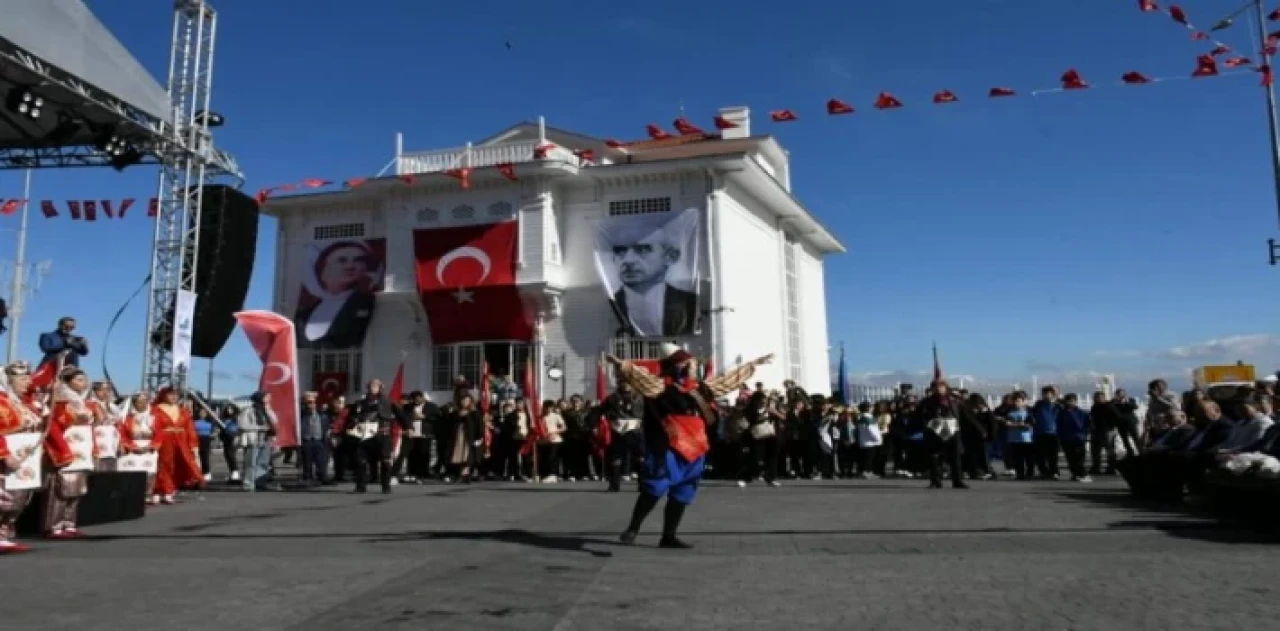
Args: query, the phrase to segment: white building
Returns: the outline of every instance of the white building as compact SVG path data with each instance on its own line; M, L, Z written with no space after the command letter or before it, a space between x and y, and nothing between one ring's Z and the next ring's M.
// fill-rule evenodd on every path
M620 327L594 266L593 222L604 217L697 209L701 214L698 261L701 321L694 332L674 340L723 368L772 352L778 358L757 377L771 387L790 377L813 392L828 392L831 383L824 278L824 257L845 249L791 193L789 156L772 136L752 136L747 108L722 109L721 117L738 125L717 134L680 136L613 147L604 140L528 122L464 148L398 154L395 177L377 178L345 191L271 198L262 211L279 219L273 309L284 314L296 313L305 275L317 267L312 251L336 240L385 239L385 279L362 345L344 349L299 349L300 384L314 386L317 375L343 374L350 391L374 376L389 382L404 356L406 391L422 389L441 399L458 373L477 381L484 358L498 375L513 369L519 381L531 352L543 398L595 393L596 365L602 351L629 358L652 357L665 337L617 337ZM415 272L415 231L514 221L515 283L534 320L529 339L433 344L431 317L420 298ZM446 171L470 168L468 189Z

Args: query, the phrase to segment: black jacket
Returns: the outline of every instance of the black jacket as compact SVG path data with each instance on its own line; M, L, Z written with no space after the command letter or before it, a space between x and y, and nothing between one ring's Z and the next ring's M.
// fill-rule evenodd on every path
M614 293L611 303L623 330L630 335L662 335L671 336L692 334L695 328L698 311L697 295L667 284L664 296L662 331L637 331L630 319L626 292L620 289Z

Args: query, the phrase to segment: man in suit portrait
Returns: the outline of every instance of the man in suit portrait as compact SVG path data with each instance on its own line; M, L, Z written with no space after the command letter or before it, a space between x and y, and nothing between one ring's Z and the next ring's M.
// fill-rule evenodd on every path
M673 336L693 334L697 316L698 301L696 293L673 286L668 281L668 272L680 262L682 254L680 246L668 236L666 230L659 229L631 238L614 239L611 252L621 286L612 296L612 303L619 319L631 335L650 336L656 335Z
M304 273L304 289L295 317L300 347L350 348L361 345L373 316L377 291L381 289L383 270L382 262L363 241L341 241L329 245L316 254L310 273Z

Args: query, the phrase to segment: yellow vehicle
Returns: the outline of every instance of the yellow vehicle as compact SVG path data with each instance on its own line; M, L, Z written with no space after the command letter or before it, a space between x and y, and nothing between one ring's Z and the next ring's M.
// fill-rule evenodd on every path
M1242 388L1255 386L1256 380L1256 371L1254 366L1239 362L1234 365L1207 365L1194 369L1192 375L1193 385L1204 392L1212 400L1221 402L1234 399Z

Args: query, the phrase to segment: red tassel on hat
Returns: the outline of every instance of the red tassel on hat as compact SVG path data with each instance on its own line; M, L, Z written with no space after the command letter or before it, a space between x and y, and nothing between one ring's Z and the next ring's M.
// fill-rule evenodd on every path
M878 96L875 102L874 107L881 110L899 108L903 106L902 102L889 92L881 92Z
M989 92L989 98L1009 97L1017 95L1013 89L1002 87L992 87Z
M358 187L362 185L368 181L368 178L353 178L349 179L344 182L344 186L349 189L353 189Z
M1085 82L1076 69L1072 68L1067 70L1060 78L1062 89L1067 90L1084 89L1089 87L1089 83Z
M835 98L831 98L826 105L827 113L830 115L836 115L849 114L855 111L853 107L847 103Z
M0 206L0 215L9 215L13 214L22 206L23 200L16 199L12 199L3 202Z
M943 90L936 93L933 97L933 104L941 104L958 102L958 97L952 92L948 90Z
M1252 64L1251 60L1245 57L1232 57L1223 62L1226 67L1230 68L1234 68Z
M1200 55L1197 59L1197 67L1193 72L1192 77L1202 77L1215 76L1219 74L1217 67L1216 61L1211 55Z
M770 117L773 122L792 122L798 120L797 116L791 109L785 109L781 110L770 111Z
M1169 14L1174 21L1186 25L1188 24L1187 17L1183 9L1176 5L1171 5L1169 8Z
M461 187L465 190L469 190L471 186L470 177L473 170L469 167L464 167L445 170L445 174L458 180L459 180Z
M495 165L500 174L505 178L511 181L518 181L518 178L516 174L514 165L511 163L500 163Z
M734 129L740 126L736 123L718 115L713 118L715 126L718 130Z
M673 136L655 124L647 124L646 130L650 138L654 140L663 140L671 138Z
M679 117L673 121L673 127L682 135L701 135L705 133L704 131L693 124L683 117Z
M45 218L50 218L57 217L59 214L54 203L50 200L43 200L41 203L41 212Z
M1131 71L1122 75L1121 79L1126 84L1146 84L1151 82L1149 78L1141 73L1136 71Z

